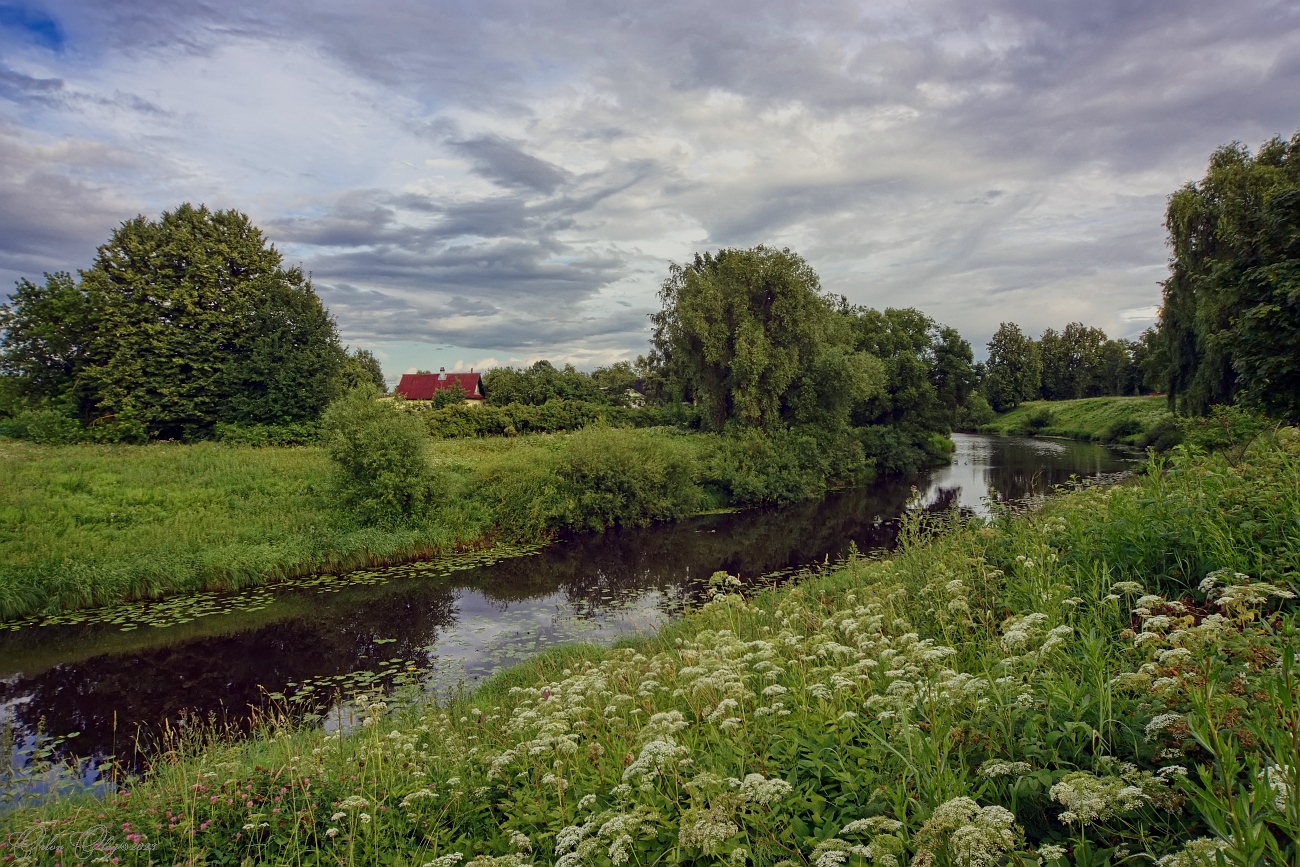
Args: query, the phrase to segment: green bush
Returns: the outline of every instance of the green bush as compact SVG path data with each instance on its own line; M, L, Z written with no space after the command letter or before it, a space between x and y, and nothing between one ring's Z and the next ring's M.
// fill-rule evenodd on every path
M846 472L843 478L833 473L834 457L823 449L826 444L806 430L777 430L769 433L753 428L738 428L719 438L709 462L708 481L719 490L724 501L736 505L753 505L769 503L787 503L810 498L823 493L831 481L840 481L861 471L863 462L859 443L848 437L849 454L839 456Z
M693 449L674 435L664 434L649 436L618 429L591 427L573 437L557 463L557 473L564 483L571 510L567 523L575 529L602 530L613 525L636 526L658 521L680 519L704 507L706 497L697 482L698 473Z
M323 415L322 423L327 451L335 468L335 492L340 505L362 524L391 527L414 522L424 517L434 498L434 483L424 455L427 436L418 418L401 410L391 402L378 400L379 390L361 386L332 403Z
M1029 414L1023 425L1023 433L1027 435L1032 436L1053 425L1055 421L1055 414L1048 407L1040 407Z
M1153 426L1145 431L1137 440L1137 445L1142 448L1152 448L1159 452L1164 452L1182 443L1185 435L1183 426L1178 418L1171 415L1163 418Z
M543 404L512 403L502 406L492 405L472 406L461 403L438 408L408 408L420 415L430 435L438 439L470 437L510 436L527 433L549 433L575 431L597 422L613 427L652 427L673 425L698 428L699 416L693 408L680 406L635 409L576 400L555 399Z
M889 425L876 425L859 429L857 433L867 459L879 473L889 475L911 475L943 459L951 449L951 442L945 437L930 432L912 431Z
M1143 433L1143 425L1140 420L1133 418L1119 420L1108 426L1101 434L1100 440L1105 443L1115 443L1132 436Z
M309 445L317 443L320 438L320 425L316 423L300 423L277 425L241 425L217 423L214 430L216 440L228 444L260 447Z
M85 431L77 419L71 417L63 410L47 406L20 410L10 418L0 423L0 435L8 436L16 439L23 439L42 444L59 445L77 442L85 438Z
M984 395L977 391L973 391L968 397L964 404L958 408L955 427L960 430L971 431L994 420L996 413Z

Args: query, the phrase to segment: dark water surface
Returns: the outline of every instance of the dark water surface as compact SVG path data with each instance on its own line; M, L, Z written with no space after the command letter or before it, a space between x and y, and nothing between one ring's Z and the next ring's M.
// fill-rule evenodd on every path
M914 485L926 509L982 511L991 488L1004 500L1041 495L1072 477L1103 477L1131 468L1135 455L1095 445L1056 440L956 435L952 463L913 480L883 480L870 487L837 492L817 502L694 518L674 524L578 536L531 554L445 575L430 564L371 570L306 586L262 589L218 613L165 627L124 628L120 623L38 626L0 633L0 720L11 724L21 743L39 729L53 735L80 734L60 748L70 755L117 756L131 764L137 742L149 743L163 727L210 719L241 729L272 694L304 712L325 712L336 696L373 679L390 684L394 676L418 678L437 690L468 684L554 644L578 641L607 643L624 634L652 630L703 591L711 574L721 570L751 581L834 560L854 544L863 551L890 546Z

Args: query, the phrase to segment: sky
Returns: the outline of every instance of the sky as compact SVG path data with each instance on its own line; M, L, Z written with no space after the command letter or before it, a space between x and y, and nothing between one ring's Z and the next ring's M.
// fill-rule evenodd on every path
M787 246L809 260L827 291L871 307L914 307L963 333L979 354L1000 322L1013 321L1032 334L1076 320L1133 338L1154 321L1169 257L1162 220L1168 194L1203 175L1213 149L1235 141L1250 147L1300 129L1300 3L1241 1L904 0L897 2L466 0L339 2L335 0L178 0L165 4L103 0L0 1L0 287L50 271L85 269L119 222L191 202L247 212L291 263L307 269L349 346L374 350L390 379L417 368L479 369L546 358L586 369L643 354L668 264L724 247Z

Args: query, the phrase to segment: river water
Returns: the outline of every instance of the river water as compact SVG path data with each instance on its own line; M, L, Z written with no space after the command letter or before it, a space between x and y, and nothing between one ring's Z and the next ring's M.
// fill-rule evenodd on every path
M78 735L56 748L64 756L116 756L129 766L162 729L208 722L238 730L248 726L251 714L271 700L302 713L325 713L338 696L372 683L414 678L435 691L471 685L493 672L558 643L581 641L607 643L627 634L651 630L703 593L712 574L723 570L747 582L788 580L800 570L833 561L854 545L863 551L887 548L896 536L898 519L914 496L924 509L983 512L991 490L1007 501L1039 496L1072 478L1107 478L1133 467L1134 453L1069 441L955 434L952 463L910 480L888 479L809 503L692 518L678 523L576 536L527 555L487 563L472 560L451 573L436 564L412 564L194 602L186 616L153 617L149 626L118 617L0 632L0 721L9 724L19 743L31 743L38 729L52 736Z

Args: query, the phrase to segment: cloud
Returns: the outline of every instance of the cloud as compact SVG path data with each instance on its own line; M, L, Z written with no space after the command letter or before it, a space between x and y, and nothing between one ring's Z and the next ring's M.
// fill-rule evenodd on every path
M17 274L83 264L121 218L190 200L247 210L289 257L309 269L349 341L433 341L463 347L463 357L630 357L642 350L665 266L705 249L766 243L797 249L820 271L824 288L874 306L919 306L981 346L1001 321L1016 320L1033 333L1077 319L1127 337L1146 325L1167 262L1162 215L1167 194L1200 175L1215 146L1290 134L1300 116L1300 10L1273 0L1061 3L997 0L975 6L953 0L837 0L802 6L770 0L669 1L634 8L608 0L486 0L471 5L384 0L369 4L181 0L158 11L127 0L49 0L48 6L5 6L56 28L59 44L0 14L0 272Z

